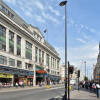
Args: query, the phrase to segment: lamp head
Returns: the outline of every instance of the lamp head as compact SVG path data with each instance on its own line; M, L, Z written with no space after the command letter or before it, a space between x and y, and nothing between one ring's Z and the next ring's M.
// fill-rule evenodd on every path
M67 2L68 1L63 1L58 5L63 6L65 6Z

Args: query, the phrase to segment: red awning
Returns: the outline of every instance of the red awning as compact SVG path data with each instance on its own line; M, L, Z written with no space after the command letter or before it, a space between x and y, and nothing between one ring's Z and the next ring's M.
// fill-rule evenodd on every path
M48 73L44 70L37 70L36 72L39 74L45 74Z

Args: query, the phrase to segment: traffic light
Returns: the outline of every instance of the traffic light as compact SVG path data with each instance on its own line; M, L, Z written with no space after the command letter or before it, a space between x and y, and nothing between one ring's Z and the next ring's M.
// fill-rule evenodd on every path
M71 66L69 68L69 74L73 74L74 68L75 67Z
M79 79L80 75L80 70L78 70L77 78L78 77Z

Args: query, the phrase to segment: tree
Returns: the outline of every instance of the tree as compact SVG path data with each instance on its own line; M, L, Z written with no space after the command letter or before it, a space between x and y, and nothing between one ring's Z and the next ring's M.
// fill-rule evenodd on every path
M84 79L86 81L88 81L88 77L85 76Z

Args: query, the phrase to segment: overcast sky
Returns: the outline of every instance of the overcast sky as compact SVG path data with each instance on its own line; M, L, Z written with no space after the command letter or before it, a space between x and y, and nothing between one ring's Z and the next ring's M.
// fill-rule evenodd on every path
M88 62L87 63L87 67L89 70L89 74L92 72L93 64L96 64L96 61L99 50L98 47L100 39L100 24L99 20L100 16L100 0L69 0L67 6L68 16L67 20L68 26L68 59L70 62L70 64L72 64L84 71L84 61ZM38 27L41 31L45 38L51 45L53 45L60 54L61 59L61 63L64 63L64 21L64 7L60 7L58 3L62 0L2 0L8 5L25 20L28 24L32 24L34 26ZM48 31L48 36L46 35L43 33L44 29L47 29Z

